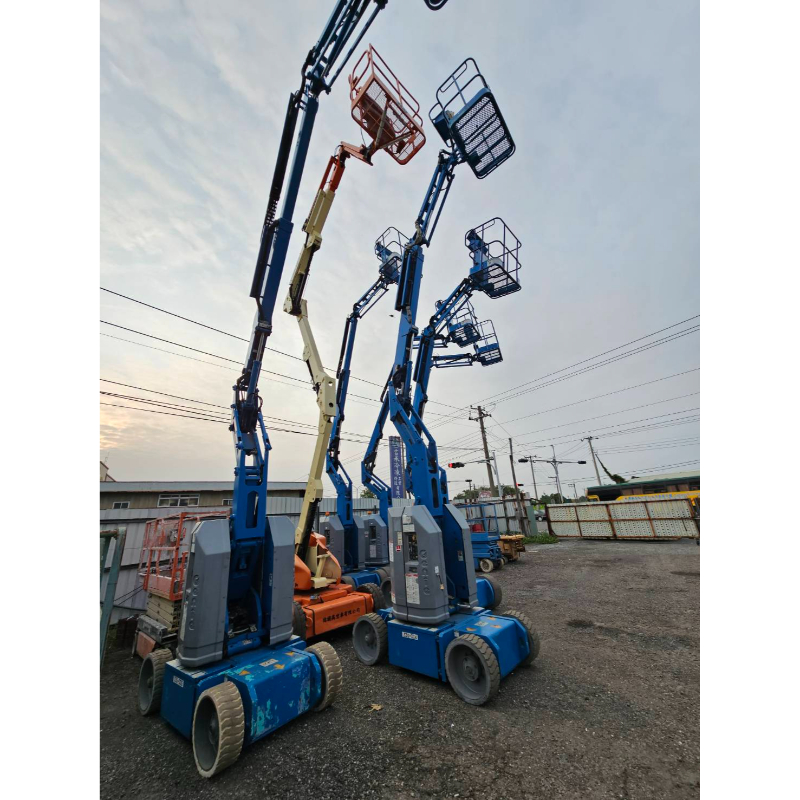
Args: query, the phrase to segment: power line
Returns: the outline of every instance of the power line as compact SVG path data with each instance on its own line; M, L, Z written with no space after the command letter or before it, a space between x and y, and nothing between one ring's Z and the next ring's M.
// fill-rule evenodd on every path
M592 417L551 426L545 428L518 434L513 438L517 438L558 428L581 423L605 417L623 413L672 401L698 395L700 391L687 394L645 404L599 415ZM451 449L447 446L443 446L439 449Z
M228 425L230 423L226 420L222 420L211 417L195 416L155 410L109 403L101 401L99 405L103 405L156 414L160 414L178 417L186 419L211 422ZM271 432L282 432L292 434L312 436L316 436L316 432L312 431L299 431L286 429L275 427L271 427ZM347 439L342 440L362 445L365 443L359 440Z
M248 343L248 339L214 327L190 318L131 297L100 286L101 290L108 293L171 316L232 338ZM280 355L296 360L303 361L302 357L293 355L265 345L265 349ZM356 376L351 373L350 378L373 385L379 388L384 388L381 384Z
M701 369L698 367L634 385L568 403L559 406L525 415L506 421L505 425L524 419L552 412L558 410L610 396L666 380L695 372ZM463 439L469 438L469 436L463 436L450 441L453 443L459 442ZM499 420L494 420L499 424Z
M226 421L230 420L231 407L188 398L133 385L126 384L101 378L101 382L108 383L173 398L223 409L228 413L216 412L207 412L189 407L176 404L164 403L146 398L140 398L133 396L100 391L100 394L118 398L168 407L176 410L183 409L203 414L224 416ZM317 425L279 417L271 415L263 414L265 420L271 420L316 429ZM349 431L349 435L363 437L369 440L369 435Z
M490 396L480 401L482 404L497 398L496 403L504 402L529 392L534 391L609 364L672 341L699 330L699 325L695 325L691 328L671 335L660 340L619 355L598 364L592 365L539 386L530 388L507 397L502 396L533 383L537 383L548 378L596 359L683 324L699 317L699 314L653 332L570 365ZM465 406L460 409L461 413L469 407ZM447 424L443 422L438 424Z

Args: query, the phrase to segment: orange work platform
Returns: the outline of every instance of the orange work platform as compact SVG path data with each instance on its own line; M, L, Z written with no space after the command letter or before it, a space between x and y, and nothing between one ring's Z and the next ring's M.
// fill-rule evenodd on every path
M385 149L394 160L403 166L422 148L425 143L419 104L371 45L356 64L349 78L352 117L374 142L372 151Z

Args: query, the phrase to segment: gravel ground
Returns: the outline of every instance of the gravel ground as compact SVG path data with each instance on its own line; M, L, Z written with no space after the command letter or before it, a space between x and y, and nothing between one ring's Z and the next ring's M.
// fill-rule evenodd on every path
M101 797L110 798L401 798L690 798L699 797L699 549L694 542L566 542L530 548L521 560L493 574L504 587L504 608L524 611L535 621L542 638L542 652L533 667L521 668L504 680L496 700L479 709L463 703L446 685L390 666L366 667L356 661L347 631L329 638L343 662L345 685L335 705L320 714L307 714L246 750L235 765L210 782L198 777L189 743L157 718L142 718L135 707L139 662L120 649L108 654L101 681Z

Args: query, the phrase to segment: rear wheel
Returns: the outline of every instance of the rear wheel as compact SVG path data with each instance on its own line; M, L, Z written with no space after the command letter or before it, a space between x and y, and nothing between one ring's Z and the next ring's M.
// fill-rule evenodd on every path
M373 610L376 611L385 607L384 596L379 585L372 583L366 583L358 587L357 591L361 593L369 595L372 599L373 603Z
M166 663L172 659L172 652L167 649L155 649L144 660L140 669L138 689L138 705L140 713L146 716L156 712L160 707L165 667Z
M504 566L506 562L505 558L501 556L502 557L495 562L495 567L498 569L502 569Z
M357 657L363 664L371 666L384 659L388 651L388 628L386 623L380 615L373 613L361 616L353 626L353 645Z
M496 656L487 642L473 634L467 634L452 640L448 646L445 655L445 662L447 678L457 695L466 702L473 705L482 705L495 696L499 690L500 678L500 670Z
M384 601L384 608L391 608L393 604L391 594L392 589L391 574L388 568L380 568L378 572L380 576L380 587Z
M294 634L305 640L307 633L307 619L302 605L298 602L294 600L293 605L292 629Z
M482 572L486 573L490 573L494 569L494 565L490 558L483 558L479 560L479 567Z
M538 632L535 630L531 621L523 612L513 611L504 612L504 616L515 618L525 627L528 637L530 652L522 664L526 666L531 664L539 654L540 648L540 638Z
M318 712L323 710L333 703L341 689L343 680L343 674L341 665L338 655L332 645L326 642L320 642L307 648L307 652L312 653L317 659L322 669L323 675L323 694L320 703L313 709Z
M245 723L244 712L240 692L234 683L226 681L207 690L202 693L195 708L192 729L192 742L196 765L201 776L209 778L222 771L236 761L243 747Z
M487 607L491 610L498 609L503 599L502 589L500 584L490 578L486 577L484 579L489 583L492 588L494 598L492 604Z
M347 575L342 575L341 580L342 583L350 586L355 588L355 581L351 576Z

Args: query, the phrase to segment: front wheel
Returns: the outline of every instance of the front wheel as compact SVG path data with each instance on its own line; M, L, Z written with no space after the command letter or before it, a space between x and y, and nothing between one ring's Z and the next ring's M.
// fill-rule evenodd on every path
M526 666L530 665L538 655L540 650L540 638L538 632L535 630L531 621L526 615L521 612L511 611L504 612L504 616L512 617L519 621L523 626L527 633L530 653L521 663Z
M378 585L373 583L366 583L358 587L357 591L360 593L365 594L371 597L373 605L373 611L376 611L385 608L385 602L383 593Z
M357 658L364 664L369 666L377 664L384 659L388 651L388 628L384 619L378 614L372 613L360 617L353 626L353 645Z
M245 723L244 710L240 692L234 683L226 681L203 692L200 697L195 708L192 729L192 743L197 769L202 777L211 778L235 762L239 756L243 747Z
M140 669L138 688L138 707L141 714L146 716L156 712L160 709L164 675L166 663L172 659L172 652L167 649L155 649L144 660Z
M323 694L320 703L313 709L317 712L322 711L333 703L342 688L343 674L341 665L338 655L332 645L326 642L320 642L307 648L307 652L312 653L317 659L322 669L323 677Z
M483 558L479 560L479 567L481 571L485 573L489 573L493 571L494 565L490 558Z
M460 698L471 705L482 705L495 696L499 690L500 678L500 670L497 658L488 643L474 634L467 634L452 640L448 646L445 655L445 662L447 677L453 689Z

